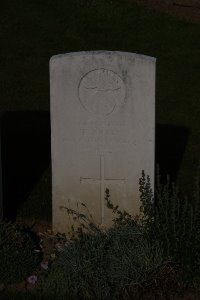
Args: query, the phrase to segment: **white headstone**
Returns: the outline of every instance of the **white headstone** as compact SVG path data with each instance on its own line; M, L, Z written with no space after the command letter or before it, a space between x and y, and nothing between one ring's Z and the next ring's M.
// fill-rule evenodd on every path
M119 205L120 210L124 210L132 214L138 214L140 205L139 196L139 179L143 170L150 175L153 188L154 182L154 147L155 125L155 58L132 53L104 51L93 51L89 52L79 52L53 56L50 61L51 126L52 134L52 181L53 203L53 230L63 232L69 231L73 221L63 207L66 207L77 210L77 203L84 203L97 224L104 226L110 226L115 215L107 208L105 200L105 189L108 188L111 196L110 200L115 205Z

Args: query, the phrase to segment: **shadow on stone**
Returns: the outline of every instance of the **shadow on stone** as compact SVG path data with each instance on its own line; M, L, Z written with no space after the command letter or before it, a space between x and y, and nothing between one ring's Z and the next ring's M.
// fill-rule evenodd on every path
M50 165L51 159L50 117L49 112L25 112L6 112L0 115L1 148L2 174L2 187L0 184L0 193L2 190L3 198L3 208L3 217L9 220L15 220L17 210L23 202L27 199L35 184L40 178L45 169ZM189 129L187 128L164 124L156 124L156 164L159 164L162 184L166 182L166 175L168 174L172 181L176 181L178 172L182 161L189 134Z
M182 161L186 146L189 136L189 129L185 127L181 127L165 124L156 124L156 165L159 164L161 179L161 183L166 183L166 175L169 175L171 180L175 182L177 179L178 172Z
M25 111L21 112L6 112L1 114L0 122L1 136L2 181L3 215L5 219L14 221L16 217L16 212L19 207L26 199L44 171L49 166L51 157L50 134L50 117L49 112L36 112Z

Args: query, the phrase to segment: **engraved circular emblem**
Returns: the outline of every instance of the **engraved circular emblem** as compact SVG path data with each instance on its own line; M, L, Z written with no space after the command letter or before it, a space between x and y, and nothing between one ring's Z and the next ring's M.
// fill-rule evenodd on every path
M124 103L125 99L125 86L122 80L117 74L110 70L104 69L97 69L89 72L83 76L80 82L79 87L79 98L81 103L86 110L92 113L100 115L108 115L118 110L120 106Z

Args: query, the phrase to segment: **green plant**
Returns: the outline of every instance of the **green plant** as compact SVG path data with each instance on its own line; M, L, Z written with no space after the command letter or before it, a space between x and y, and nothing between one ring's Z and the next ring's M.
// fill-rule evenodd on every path
M114 206L110 199L110 193L108 188L106 188L105 193L105 199L107 206L107 208L111 209L114 214L115 214L115 219L114 217L113 222L114 226L121 226L126 225L128 224L133 226L133 227L137 226L139 229L139 220L138 216L134 216L134 217L125 211L123 211L119 210L118 204L117 206Z
M37 299L61 299L59 300L66 299L75 299L68 292L68 286L69 278L63 268L58 267L53 264L48 272L45 273L40 277L36 287L36 291Z
M67 295L73 298L79 299L118 299L123 293L127 295L131 287L135 286L139 286L147 281L149 273L159 267L162 263L162 254L158 248L150 247L147 241L137 227L129 224L107 230L106 232L98 232L95 234L82 233L79 239L72 241L67 245L54 262L49 274L39 285L43 293L47 295L55 295L59 294L61 298Z
M74 221L78 222L78 230L71 241L67 242L62 251L57 256L51 267L45 276L41 277L37 286L38 293L45 296L59 297L59 299L63 299L67 297L71 299L116 299L127 298L129 294L141 287L146 285L150 282L149 278L150 274L156 273L163 265L163 258L162 253L157 243L150 245L144 235L138 222L130 215L124 212L119 212L118 207L114 207L109 199L110 195L107 189L105 198L110 208L118 215L114 220L114 226L107 230L101 230L93 223L92 218L80 213L66 208L68 213L74 215Z
M180 280L186 284L191 283L195 277L199 277L200 271L200 261L199 257L200 249L200 205L199 182L197 177L193 194L189 199L186 197L181 198L177 186L173 183L171 183L169 177L167 179L167 183L164 185L160 183L159 169L158 168L157 178L154 196L151 188L149 176L145 176L144 170L139 182L140 186L141 211L142 215L141 221L147 235L149 241L154 243L156 240L160 245L166 258L170 257L173 260L179 265L179 270Z
M17 225L2 221L0 224L0 283L6 284L19 282L27 278L27 276L31 274L38 265L40 261L40 255L35 251L36 249L37 242L36 238L32 236L30 232L26 228L21 228Z

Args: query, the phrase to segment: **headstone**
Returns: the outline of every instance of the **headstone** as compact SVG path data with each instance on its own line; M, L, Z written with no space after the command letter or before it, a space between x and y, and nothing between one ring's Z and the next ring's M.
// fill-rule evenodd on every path
M83 52L71 53L53 56L50 61L51 128L52 152L53 231L67 232L73 223L73 218L67 214L66 208L82 211L83 206L77 204L83 203L93 218L96 224L104 226L110 226L114 217L112 211L107 208L105 197L105 190L109 189L111 202L115 205L119 205L120 211L124 210L132 214L138 214L140 205L139 196L139 179L143 170L150 175L152 188L154 184L154 146L155 124L155 58L132 53L104 51Z

